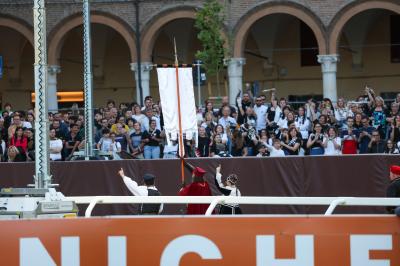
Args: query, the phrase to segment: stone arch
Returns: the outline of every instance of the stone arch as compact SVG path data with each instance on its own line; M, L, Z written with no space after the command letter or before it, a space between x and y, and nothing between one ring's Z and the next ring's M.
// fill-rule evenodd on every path
M185 9L180 9L178 10L174 9L165 11L159 14L151 21L148 24L143 31L141 44L142 50L142 60L145 62L151 62L151 57L153 48L159 32L163 26L172 21L176 19L185 19L183 18L191 19L195 19L196 13L196 9L188 7ZM228 40L226 32L221 32L225 41L226 45L228 44Z
M326 46L326 42L325 33L323 28L322 23L311 11L305 10L305 8L297 5L291 4L274 3L270 3L265 5L261 5L254 8L241 18L236 27L235 34L233 52L234 57L243 57L243 52L246 40L247 35L252 25L258 20L266 16L274 14L287 14L296 17L302 21L309 26L314 33L317 41L319 50L319 54L326 54L327 51Z
M329 50L330 54L336 54L338 51L338 44L340 40L340 36L343 29L348 21L354 16L364 11L372 9L383 9L395 12L400 14L400 4L396 4L392 2L384 1L379 1L373 0L375 1L369 1L357 4L351 5L339 12L338 12L333 20L329 36Z
M58 24L60 26L54 29L50 35L51 39L49 43L48 54L48 59L49 65L59 65L59 59L62 46L66 36L68 32L74 28L83 24L82 16L77 15L67 18L63 21ZM131 62L136 62L136 47L133 30L130 29L128 25L118 19L105 14L93 13L91 16L91 23L103 24L110 27L119 33L127 43L130 53L131 58Z
M29 27L22 23L17 19L8 17L9 16L2 16L0 13L0 26L10 28L18 32L24 36L29 42L32 46L33 48L34 44L34 37L33 30Z

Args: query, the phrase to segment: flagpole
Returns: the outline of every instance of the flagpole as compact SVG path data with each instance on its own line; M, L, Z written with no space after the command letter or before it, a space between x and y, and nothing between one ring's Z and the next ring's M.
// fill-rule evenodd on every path
M178 135L179 141L179 155L181 159L181 178L182 184L185 180L184 171L184 164L183 157L185 152L183 142L182 126L181 115L180 93L179 82L179 65L178 61L176 44L175 37L174 40L174 46L175 64L176 76L176 80L177 88L176 86L177 91L178 111L179 132L179 137Z

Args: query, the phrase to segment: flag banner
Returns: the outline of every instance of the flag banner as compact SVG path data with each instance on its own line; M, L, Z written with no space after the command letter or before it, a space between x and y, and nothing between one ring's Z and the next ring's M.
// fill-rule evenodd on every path
M177 140L179 131L179 117L178 106L176 68L158 68L157 70L158 76L159 90L164 122L164 127L167 139L169 145L171 145L171 140ZM191 140L194 138L197 145L197 122L195 101L193 87L192 68L178 68L180 99L180 108L182 132L187 140Z

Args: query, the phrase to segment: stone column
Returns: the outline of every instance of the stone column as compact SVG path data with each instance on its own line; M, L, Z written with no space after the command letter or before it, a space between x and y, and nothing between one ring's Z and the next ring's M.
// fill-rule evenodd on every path
M149 62L142 62L141 65L141 82L143 93L143 102L145 97L150 95L150 71L151 71L153 67L153 63ZM137 63L131 63L131 70L135 72L136 88L136 101L139 103L140 99L140 92L138 84L138 67ZM142 103L140 103L140 104L144 104Z
M243 83L243 65L245 64L246 60L245 58L233 58L226 60L225 63L228 67L229 87L229 103L234 106L236 101L236 97L239 91L242 91Z
M49 65L48 68L48 108L49 112L53 112L58 111L57 90L57 76L61 71L61 70L60 66L56 65Z
M321 65L322 69L323 81L323 97L331 99L332 102L336 103L337 101L337 84L336 79L337 67L337 63L339 60L339 55L333 54L331 55L318 55L318 61Z

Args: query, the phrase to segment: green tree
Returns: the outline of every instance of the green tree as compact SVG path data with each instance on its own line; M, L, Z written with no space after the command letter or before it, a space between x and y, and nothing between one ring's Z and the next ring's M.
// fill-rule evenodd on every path
M223 26L223 23L225 19L223 6L216 0L206 0L203 8L196 13L195 27L199 30L197 37L200 41L203 49L201 51L197 51L196 57L203 62L208 77L216 76L217 80L218 93L220 92L219 85L219 72L223 67L223 61L225 57L226 51L224 47L225 41L221 34Z

